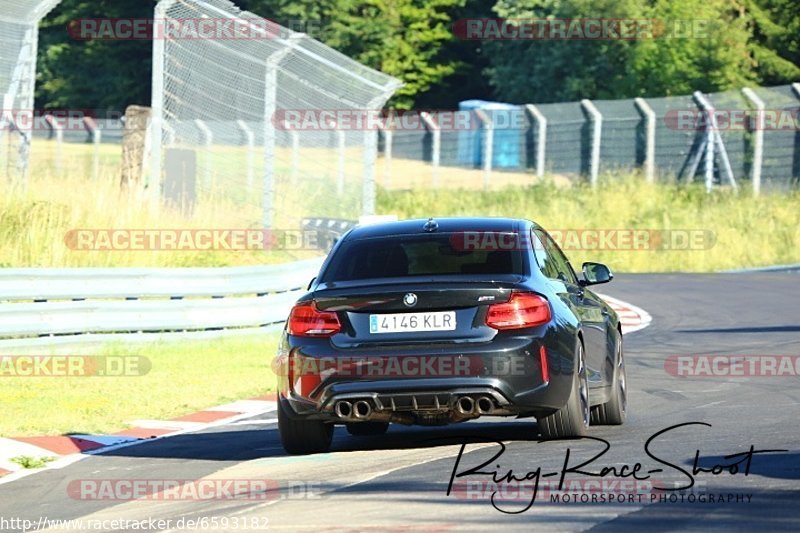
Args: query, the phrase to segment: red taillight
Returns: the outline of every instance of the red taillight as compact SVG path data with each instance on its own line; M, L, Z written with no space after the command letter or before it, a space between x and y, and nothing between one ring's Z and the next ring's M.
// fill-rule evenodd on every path
M490 305L486 317L486 324L495 329L502 330L526 328L541 325L550 321L551 317L550 308L547 300L540 296L532 293L514 292L508 302Z
M324 337L330 336L340 331L341 325L335 312L320 311L313 302L306 302L295 305L290 314L288 322L288 330L289 334L297 336Z

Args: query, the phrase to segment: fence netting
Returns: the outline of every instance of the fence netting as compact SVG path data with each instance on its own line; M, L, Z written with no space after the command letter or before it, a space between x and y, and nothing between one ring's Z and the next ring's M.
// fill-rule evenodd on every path
M370 209L369 180L374 179L378 132L372 124L359 123L373 110L380 110L399 84L398 80L367 67L301 33L295 32L240 9L226 0L162 0L156 9L156 21L163 20L164 28L183 28L198 20L211 20L222 27L234 27L234 37L182 38L165 33L161 43L155 42L154 69L154 118L156 139L162 149L153 156L153 175L166 186L176 180L192 185L178 202L202 202L234 206L245 224L259 222L269 227L297 227L301 218L319 216L355 217Z
M762 173L762 182L766 188L781 188L788 183L797 186L800 176L800 101L800 97L790 84L768 88L764 87L753 89L757 96L764 102L766 113L782 122L774 128L764 128L764 151ZM793 126L788 120L793 117L794 121Z
M385 185L392 187L432 186L492 186L528 183L535 179L541 155L545 172L553 177L577 181L590 176L594 129L591 114L580 102L538 104L534 106L546 120L544 152L537 150L542 129L526 106L467 101L461 110L451 112L464 114L457 128L441 128L438 158L432 128L394 131L391 136L383 135L380 149L384 157ZM709 127L713 129L712 185L728 185L730 173L738 185L748 186L753 174L754 135L757 115L754 105L740 90L729 90L701 96L685 95L643 99L644 106L637 106L635 99L595 100L591 103L601 115L598 174L608 176L623 175L643 171L647 157L649 112L654 116L652 147L655 180L701 181L705 179L705 144L709 139ZM796 186L800 172L800 88L786 86L753 89L764 100L766 123L764 127L762 182L766 188ZM491 163L488 176L485 166L486 127L476 114L482 109L494 122ZM706 104L715 110L715 124L704 110ZM438 160L439 169L430 168Z
M38 37L38 22L61 0L3 0L0 4L0 106L0 178L22 181L27 176L33 117L33 102L35 86Z

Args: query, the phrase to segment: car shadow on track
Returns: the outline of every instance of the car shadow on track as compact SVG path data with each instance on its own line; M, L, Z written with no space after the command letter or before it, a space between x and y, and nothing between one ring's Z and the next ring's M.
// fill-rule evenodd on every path
M157 439L134 446L115 449L101 453L105 456L194 459L199 460L240 461L287 455L281 445L277 427L243 430L188 433ZM344 427L336 427L331 452L346 452L372 450L409 449L454 445L464 443L495 442L499 440L534 441L541 439L534 421L522 421L487 423L470 423L438 427L415 427L394 426L384 435L365 437L354 437L349 435Z

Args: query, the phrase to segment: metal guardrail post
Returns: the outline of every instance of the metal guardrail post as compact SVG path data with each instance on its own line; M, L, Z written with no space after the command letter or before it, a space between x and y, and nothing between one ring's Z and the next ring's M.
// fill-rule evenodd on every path
M590 184L595 187L598 181L600 157L600 148L602 129L602 115L597 109L591 101L587 99L582 99L581 105L591 117L592 128L590 162Z
M484 132L483 143L482 165L484 173L484 181L483 186L484 190L488 190L491 178L493 154L494 125L492 119L484 110L476 109L475 112L483 126L482 131Z
M247 192L251 193L253 188L254 174L254 162L255 140L254 134L252 130L243 120L240 119L235 122L245 136L247 148L246 159L246 182Z
M441 139L441 129L433 117L427 112L420 112L420 117L428 130L432 135L432 170L433 188L439 188L439 171L440 161Z
M536 125L537 133L536 156L536 175L540 178L544 177L546 150L547 119L536 106L528 103L525 107L532 117Z
M642 98L638 97L634 99L635 105L644 117L645 123L645 150L644 169L646 181L651 184L655 179L655 137L656 117L654 112L647 102Z
M742 93L756 109L756 120L754 126L753 160L751 174L753 193L756 197L760 194L761 178L763 159L764 117L765 104L751 88L743 88Z

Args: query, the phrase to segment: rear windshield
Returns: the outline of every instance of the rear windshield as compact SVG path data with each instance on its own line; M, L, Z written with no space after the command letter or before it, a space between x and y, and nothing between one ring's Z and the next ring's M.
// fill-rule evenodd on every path
M330 282L391 277L443 275L495 275L523 273L522 254L519 250L478 250L466 251L452 246L458 239L447 233L437 234L398 236L363 239L345 242L335 251L321 281Z

